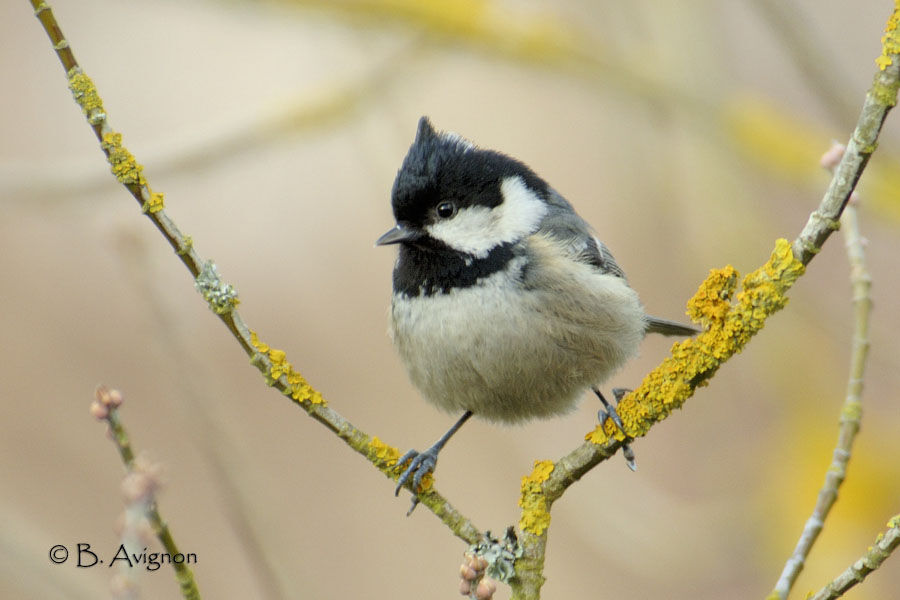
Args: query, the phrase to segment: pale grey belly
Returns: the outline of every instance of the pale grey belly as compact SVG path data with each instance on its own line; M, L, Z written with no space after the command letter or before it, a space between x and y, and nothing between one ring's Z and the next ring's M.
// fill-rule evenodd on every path
M430 402L447 411L457 413L468 410L485 419L512 423L566 412L572 409L589 386L601 384L635 353L643 335L642 310L635 294L623 283L609 292L615 296L587 307L590 316L554 301L552 295L512 290L509 294L495 286L476 286L429 297L395 298L392 307L391 327L395 344L414 384Z

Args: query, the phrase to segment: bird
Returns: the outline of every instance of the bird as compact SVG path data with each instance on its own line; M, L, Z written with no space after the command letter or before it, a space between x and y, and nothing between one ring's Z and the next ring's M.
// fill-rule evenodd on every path
M397 173L391 192L391 205L396 225L376 240L376 246L395 245L399 248L392 275L390 335L411 381L427 401L446 412L463 415L425 452L410 450L397 464L411 463L398 478L395 496L408 481L417 490L425 474L435 470L439 451L472 415L498 424L515 424L562 415L572 410L589 389L604 403L598 418L612 418L620 429L622 422L599 388L634 355L646 333L687 336L697 333L696 328L648 315L612 254L569 202L523 162L497 151L482 148L455 133L436 130L425 115L419 119L416 136ZM616 401L625 391L616 389ZM411 514L418 500L414 493Z

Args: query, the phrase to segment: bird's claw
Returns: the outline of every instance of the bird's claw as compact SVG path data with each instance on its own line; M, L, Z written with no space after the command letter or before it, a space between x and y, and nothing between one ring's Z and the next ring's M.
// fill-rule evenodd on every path
M611 419L617 427L623 433L625 433L624 424L613 406L607 406L609 407L598 409L598 418L603 426L607 419Z
M611 419L620 431L627 436L623 423L614 406L610 405L601 394L598 389L594 389L595 394L600 398L604 405L598 412L598 418L602 426L607 419ZM626 461L627 465L632 471L636 471L635 453L626 441L622 446L623 455ZM623 388L615 388L612 390L617 406L623 397L631 391Z
M419 488L425 475L429 473L433 473L436 466L438 451L433 447L421 453L415 450L411 450L401 457L397 464L402 465L409 461L410 463L397 480L397 485L395 489L395 496L398 496L400 491L407 483L411 483L412 490L413 494L412 499L412 504L407 514L408 517L413 511L419 502L416 492Z
M414 490L419 488L424 477L427 473L433 473L436 466L437 458L437 453L430 449L420 453L415 450L408 451L404 456L400 458L397 464L400 465L410 461L409 465L399 477L397 481L397 485L395 489L395 496L399 495L399 491L409 480L412 477L411 483Z
M617 404L623 399L625 395L634 391L629 389L623 388L613 388L612 391Z
M615 407L608 402L598 388L593 388L593 390L604 406L598 411L598 415L601 425L605 423L607 419L611 419L622 433L628 435L625 431L624 424L620 417L616 411ZM621 400L630 390L615 387L612 391L617 405Z

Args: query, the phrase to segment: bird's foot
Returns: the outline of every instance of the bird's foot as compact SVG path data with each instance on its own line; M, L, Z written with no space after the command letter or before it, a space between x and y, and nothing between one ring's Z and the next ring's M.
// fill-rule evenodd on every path
M400 489L408 483L411 483L412 490L412 503L407 513L407 517L411 514L419 502L417 492L420 488L422 481L426 474L434 472L440 448L434 446L421 453L415 450L411 450L401 457L396 465L400 466L409 461L409 465L398 478L395 490L395 496L399 495Z
M398 468L410 461L409 465L400 476L395 491L395 496L399 494L400 489L409 482L411 476L412 504L406 516L411 514L419 502L418 492L426 474L434 472L439 452L447 442L472 415L472 411L467 410L448 431L427 450L421 453L414 450L408 451L397 463Z
M603 403L603 407L598 411L598 415L601 425L605 424L607 419L611 419L622 433L627 436L623 423L614 406L607 401L598 388L592 388L594 392ZM626 461L627 465L632 471L636 471L635 454L628 443L623 443L622 446L623 455ZM632 390L621 388L614 388L612 391L617 405L625 395Z

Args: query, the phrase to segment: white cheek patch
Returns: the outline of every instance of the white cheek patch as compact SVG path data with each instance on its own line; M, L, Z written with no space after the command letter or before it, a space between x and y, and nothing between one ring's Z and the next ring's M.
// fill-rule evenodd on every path
M483 258L495 247L503 243L518 241L536 230L547 211L547 204L527 187L522 179L518 176L505 178L500 185L503 202L492 209L482 206L473 206L460 209L453 218L439 221L426 227L429 234L452 248L472 255L477 258Z
M496 235L504 242L518 240L536 231L547 212L547 204L535 192L528 188L521 177L506 177L501 184L501 193L504 199L503 203L494 209L496 220Z

